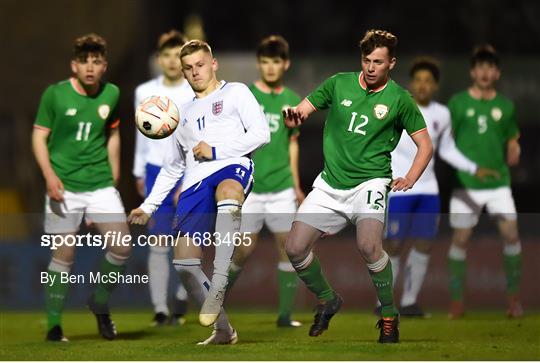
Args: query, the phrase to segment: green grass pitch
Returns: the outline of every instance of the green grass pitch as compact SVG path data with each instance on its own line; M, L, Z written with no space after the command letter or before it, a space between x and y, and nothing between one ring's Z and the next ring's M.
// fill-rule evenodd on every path
M530 312L521 320L508 320L501 311L468 312L467 317L459 321L449 321L444 313L435 313L430 319L401 319L401 344L377 344L378 330L374 328L377 318L366 312L343 311L335 316L328 331L318 338L308 337L307 332L312 318L310 313L296 314L296 318L304 322L304 326L297 329L279 329L275 327L275 315L266 311L233 310L229 315L239 335L239 344L232 346L197 346L195 343L208 337L212 330L198 326L196 314L190 313L187 324L181 327L152 328L148 326L151 312L129 311L117 311L112 314L120 334L115 341L105 341L97 335L94 317L87 311L68 311L64 317L64 331L70 343L48 343L44 342L45 330L44 314L40 312L1 312L0 329L0 359L5 360L540 360L540 314Z

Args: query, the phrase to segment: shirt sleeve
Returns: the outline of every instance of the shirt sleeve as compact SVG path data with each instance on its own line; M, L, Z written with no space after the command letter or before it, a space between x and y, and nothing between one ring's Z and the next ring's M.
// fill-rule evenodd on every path
M183 176L186 165L186 157L187 151L181 141L179 133L175 132L172 137L170 137L171 142L167 144L169 149L166 154L163 165L157 177L150 194L141 205L140 207L145 213L150 214L155 212L169 193L175 186L178 180Z
M453 167L461 171L467 172L472 175L474 175L478 169L478 165L465 156L456 146L452 133L450 117L449 111L445 116L445 118L442 124L442 128L439 142L438 153L441 158Z
M418 107L409 93L406 93L400 97L399 104L398 114L401 125L407 132L411 136L420 131L426 128L426 124L424 119Z
M135 127L135 131L136 135L134 157L133 170L132 172L135 177L140 178L145 178L146 155L148 151L148 145L149 139L146 137ZM141 95L138 87L135 92L134 103L135 111L141 101Z
M54 103L54 86L50 85L44 92L41 97L39 105L38 110L34 124L37 128L51 129L53 126L55 116Z
M270 142L270 133L268 123L261 109L259 104L247 86L244 85L237 88L235 92L235 99L238 115L246 131L242 136L228 142L224 145L213 148L213 159L217 160L245 156L266 144Z
M320 110L326 109L330 107L332 102L336 78L336 74L326 80L317 88L310 94L306 98L315 109Z

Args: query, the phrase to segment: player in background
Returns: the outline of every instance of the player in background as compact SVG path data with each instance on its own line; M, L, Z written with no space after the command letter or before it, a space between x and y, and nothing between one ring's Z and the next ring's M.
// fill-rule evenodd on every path
M473 83L468 89L453 96L448 105L451 115L453 132L456 144L462 153L475 162L496 170L500 173L500 178L481 180L461 171L456 172L456 186L450 199L450 223L453 229L452 243L448 255L448 265L450 277L451 306L449 314L450 318L460 318L464 313L463 295L466 271L466 249L474 227L478 222L482 209L486 207L487 212L497 218L497 225L504 244L504 268L507 280L508 308L507 315L513 318L522 317L523 311L519 298L519 287L522 271L522 255L517 223L517 214L510 186L510 175L509 166L518 165L520 156L519 134L513 102L497 91L496 84L500 77L499 56L491 45L477 47L473 52L470 65L470 75Z
M170 138L170 147L164 164L149 195L141 206L131 212L129 219L133 224L144 224L183 175L182 190L178 203L175 231L182 235L175 242L173 264L190 296L201 308L199 319L202 326L209 326L215 323L212 335L201 344L233 344L237 342L237 334L230 324L223 308L223 301L227 286L228 274L235 243L241 238L241 206L252 185L253 163L248 155L271 140L268 124L254 96L244 84L218 81L216 75L218 64L208 44L199 40L191 40L182 47L180 56L184 75L197 97L180 108L181 122ZM210 283L200 266L204 248L213 242L216 247L213 275Z
M404 287L400 305L400 316L424 316L423 310L417 303L417 297L423 283L428 267L430 250L437 233L440 210L439 190L435 173L435 159L433 158L420 178L408 193L389 192L387 227L384 247L391 260L394 284L400 269L400 258L405 240L412 239L413 246L408 255L404 270ZM498 176L497 171L480 167L461 153L456 147L451 132L450 114L447 107L433 100L434 95L438 89L440 74L440 69L437 61L429 57L423 57L415 60L410 70L410 90L425 120L434 148L442 159L457 169L481 179ZM392 173L397 176L406 174L416 152L416 146L410 138L403 136L392 154Z
M177 288L173 308L173 313L169 318L169 309L167 303L167 296L170 262L169 256L170 246L167 246L165 236L171 234L176 207L175 202L175 193L179 192L179 182L166 197L148 224L148 233L156 235L161 235L160 246L150 246L149 251L148 262L149 284L151 298L155 314L151 324L157 326L164 325L169 321L174 324L182 325L185 320L182 316L186 313L187 303L187 292L180 282ZM181 33L174 29L159 36L157 61L163 74L138 86L135 91L135 109L145 98L155 95L164 95L171 99L178 107L183 104L192 100L195 95L188 82L184 80L180 59L180 49L187 40ZM150 139L137 130L133 173L136 179L136 186L139 193L143 198L149 195L162 165L169 141L168 139Z
M119 193L115 188L120 176L120 147L119 120L116 113L120 90L115 85L100 81L107 70L107 52L105 39L95 34L87 34L75 40L71 63L72 77L48 87L42 95L33 130L32 141L34 155L46 181L47 193L45 205L45 233L59 235L76 235L83 217L92 220L93 224L102 235L112 230L124 236L129 234L123 205ZM45 297L48 322L47 341L67 341L63 334L61 318L69 284L60 282L61 274L70 272L74 259L75 247L63 245L52 251L52 257L48 267L49 280L54 283L45 286ZM108 300L116 284L101 282L88 300L89 309L95 314L100 334L107 339L115 339L116 329L109 313ZM131 246L109 245L98 271L103 275L111 273L123 273L126 261L130 255Z
M265 223L274 236L279 251L278 274L279 304L278 327L297 327L302 324L290 319L298 284L298 278L288 258L284 247L298 203L302 202L305 196L301 188L298 167L299 152L298 139L299 133L297 128L289 129L283 124L282 109L299 103L301 99L296 93L283 85L283 77L290 65L288 43L282 36L272 35L261 40L257 49L257 67L261 77L249 87L261 106L268 121L271 134L271 142L255 152L253 158L256 168L254 188L242 207L243 218L241 231L251 233L252 243L239 245L235 250L229 274L229 291L241 272L244 265L256 246L259 233Z
M368 30L360 43L362 72L337 73L325 81L296 107L285 110L287 127L296 127L315 111L328 109L323 139L324 169L314 182L312 190L299 208L286 244L286 251L299 276L320 301L309 336L317 336L327 329L330 319L340 308L343 300L332 288L323 273L318 259L312 250L315 242L324 234L335 234L351 223L356 226L357 234L356 242L360 253L365 261L379 300L382 304L381 313L382 317L377 324L380 330L379 343L395 343L399 341L399 314L394 304L392 282L392 268L387 254L382 247L387 195L390 188L396 191L411 189L431 159L432 145L422 116L410 94L389 78L389 73L396 65L395 50L397 38L389 32L381 30ZM413 163L405 176L392 179L390 153L396 146L404 129L418 147Z

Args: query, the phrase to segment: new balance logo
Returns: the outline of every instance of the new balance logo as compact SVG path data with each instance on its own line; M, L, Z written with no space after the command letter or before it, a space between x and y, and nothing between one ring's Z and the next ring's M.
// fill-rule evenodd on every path
M77 109L73 108L69 108L68 110L67 108L65 115L68 116L75 116L77 112Z
M341 105L344 105L346 107L350 107L352 103L352 101L347 99L344 99L341 103Z

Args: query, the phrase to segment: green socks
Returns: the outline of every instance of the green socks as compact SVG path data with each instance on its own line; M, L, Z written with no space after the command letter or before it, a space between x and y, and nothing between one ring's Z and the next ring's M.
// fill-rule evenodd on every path
M505 245L504 250L503 263L507 281L507 291L509 295L516 295L518 292L522 274L522 261L521 246L519 242L517 244L509 245Z
M65 270L60 272L51 270L51 268L58 269L55 262L51 262L48 271L49 281L54 281L54 283L48 282L45 288L45 301L48 325L48 331L56 325L61 325L62 312L63 310L67 294L69 287L69 283L61 283L60 280L61 272L65 272L69 273L69 267L62 267L59 269Z
M334 291L330 286L323 273L321 267L318 257L311 252L304 261L294 265L298 275L302 281L306 284L307 288L315 294L320 301L330 301L336 296Z
M297 290L298 284L298 279L297 274L294 270L290 271L293 267L287 262L280 262L278 268L278 279L279 301L279 317L290 317L293 308ZM285 269L285 266L288 267L288 270Z
M367 265L373 284L376 290L377 296L381 304L381 316L385 318L391 318L398 315L398 311L395 306L393 295L393 279L391 263L385 251L382 258L374 263Z
M120 260L111 255L108 251L105 256L101 263L99 272L103 275L107 275L111 273L117 273L122 274L125 269L125 260ZM100 282L93 294L93 301L98 305L105 305L107 304L111 294L117 284L115 283L110 283Z
M450 292L452 301L463 301L463 296L466 274L466 251L456 246L451 245L448 256L449 285Z

